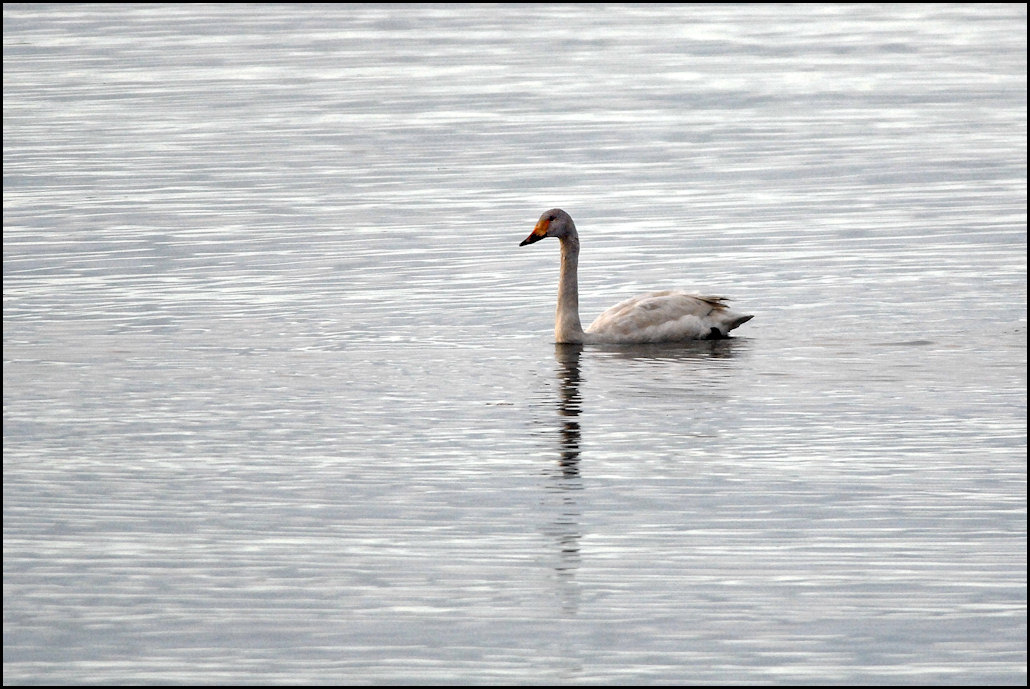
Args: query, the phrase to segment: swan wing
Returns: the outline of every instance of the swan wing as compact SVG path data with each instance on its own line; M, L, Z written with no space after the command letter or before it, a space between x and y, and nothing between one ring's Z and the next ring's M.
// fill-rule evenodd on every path
M593 341L615 343L650 343L725 337L732 330L753 317L730 311L723 297L697 295L675 290L666 290L639 295L619 303L602 313L586 330Z

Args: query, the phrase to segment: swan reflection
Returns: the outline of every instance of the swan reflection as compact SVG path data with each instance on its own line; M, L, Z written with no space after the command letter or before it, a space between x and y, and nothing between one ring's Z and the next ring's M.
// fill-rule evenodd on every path
M584 410L583 381L581 366L584 344L555 344L556 397L552 390L545 406L556 412L556 464L549 463L547 471L550 479L545 503L550 503L550 520L543 530L557 547L554 569L560 584L557 593L563 612L572 616L578 611L581 585L574 579L581 562L582 520L577 498L586 489L580 472L583 443L580 417ZM619 370L629 369L632 373L625 381L630 383L640 395L641 386L658 386L668 392L668 382L662 378L671 368L680 377L703 379L708 387L732 369L719 360L730 359L746 349L747 339L730 338L719 340L695 341L668 345L658 344L613 347L593 346L589 349L591 363L611 372L611 367L604 362L620 362Z
M581 428L578 418L582 409L580 361L583 346L576 344L555 344L555 356L557 364L558 390L559 395L557 409L558 414L561 418L559 453L559 466L564 479L578 479L581 444Z
M730 337L716 340L700 340L672 343L653 343L628 346L603 346L596 348L610 358L658 363L673 361L700 361L719 359L730 359L744 352L749 342L747 338Z
M547 472L551 478L546 502L558 502L550 507L552 517L543 530L556 546L556 560L553 568L559 584L557 594L563 613L572 617L578 612L580 599L579 583L574 579L580 564L580 544L582 539L581 516L576 497L582 486L579 468L581 448L581 431L579 416L582 410L580 359L583 347L575 344L557 344L555 349L557 388L557 401L549 403L556 410L558 423L557 470L551 469Z

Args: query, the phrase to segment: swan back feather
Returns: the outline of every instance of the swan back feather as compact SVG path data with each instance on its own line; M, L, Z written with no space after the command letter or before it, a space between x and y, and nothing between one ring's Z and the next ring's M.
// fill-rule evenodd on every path
M752 318L732 311L728 308L724 297L696 295L676 290L665 290L648 293L624 300L600 314L586 330L587 339L596 342L637 344L699 339L716 339L728 336L730 331Z

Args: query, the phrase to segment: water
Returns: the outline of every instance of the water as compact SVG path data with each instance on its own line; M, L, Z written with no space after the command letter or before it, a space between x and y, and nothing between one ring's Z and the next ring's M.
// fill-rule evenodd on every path
M1026 6L243 7L239 6L4 6L4 683L1026 683ZM519 248L541 211L557 205L571 212L582 232L581 303L584 321L633 293L672 286L726 295L753 318L733 341L645 347L555 347L551 337L558 260L553 241Z

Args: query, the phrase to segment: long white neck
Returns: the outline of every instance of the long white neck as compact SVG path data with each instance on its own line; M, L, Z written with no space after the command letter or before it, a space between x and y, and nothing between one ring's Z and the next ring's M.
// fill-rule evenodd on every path
M578 312L578 259L580 247L578 237L574 234L560 238L561 254L561 262L555 326L556 343L582 343L585 339Z

